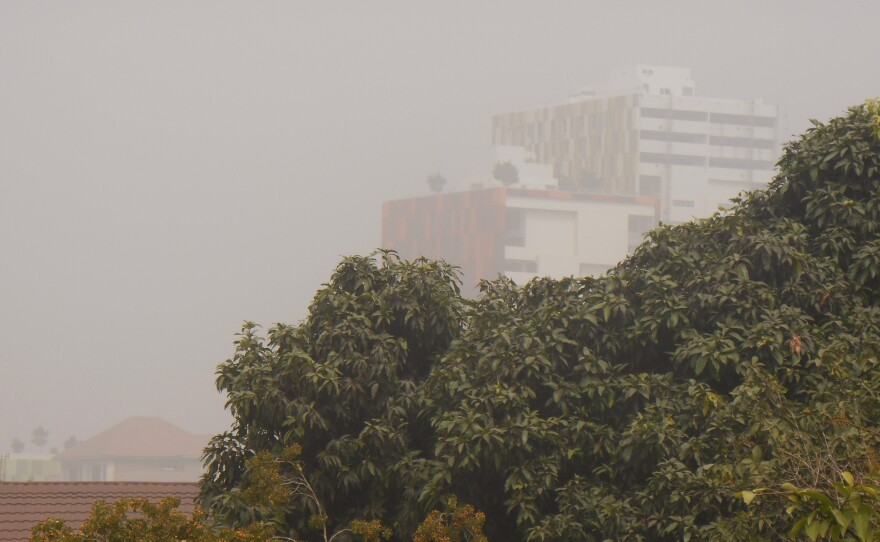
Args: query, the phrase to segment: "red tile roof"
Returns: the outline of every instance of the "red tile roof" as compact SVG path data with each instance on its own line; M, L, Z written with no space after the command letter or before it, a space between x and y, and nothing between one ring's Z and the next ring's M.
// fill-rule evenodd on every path
M89 515L94 501L103 500L108 503L127 498L147 498L151 501L157 502L166 497L180 498L180 510L190 514L195 508L195 499L198 493L198 485L194 483L103 482L0 482L0 542L27 542L33 526L49 518L62 520L75 529L79 528Z
M61 453L56 457L60 461L116 457L161 458L199 458L210 437L205 435L194 435L160 418L154 417L131 417L115 425Z

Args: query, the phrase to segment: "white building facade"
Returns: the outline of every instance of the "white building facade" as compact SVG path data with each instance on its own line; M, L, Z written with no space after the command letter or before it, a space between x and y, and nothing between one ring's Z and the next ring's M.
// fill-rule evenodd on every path
M502 273L521 285L537 275L554 277L594 275L603 274L622 260L642 241L645 233L657 225L659 201L653 198L604 196L562 192L523 190L508 190L506 202L506 232Z
M600 194L653 196L660 200L660 219L666 223L677 223L710 215L743 190L763 188L771 178L778 151L778 108L759 101L696 97L694 83L688 69L651 66L615 70L609 83L591 88L563 103L494 116L493 138L494 144L524 147L539 163L552 164L560 189Z

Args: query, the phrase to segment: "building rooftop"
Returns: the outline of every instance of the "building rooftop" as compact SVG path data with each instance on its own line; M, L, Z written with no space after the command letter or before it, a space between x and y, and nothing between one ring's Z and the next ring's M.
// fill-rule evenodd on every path
M154 417L131 417L109 428L61 453L56 457L60 461L66 461L82 459L133 457L144 458L200 458L203 450L211 437L204 435L194 435L160 418Z
M78 529L90 514L94 501L101 500L109 503L128 498L146 498L153 502L157 502L166 497L180 498L180 511L190 514L196 508L195 500L198 493L198 485L194 483L105 482L1 482L0 487L0 542L21 542L29 540L32 527L49 518L63 520L74 529Z

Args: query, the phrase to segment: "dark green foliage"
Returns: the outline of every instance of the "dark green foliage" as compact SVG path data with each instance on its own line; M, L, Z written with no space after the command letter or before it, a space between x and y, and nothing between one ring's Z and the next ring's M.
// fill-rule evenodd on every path
M519 182L519 172L515 165L509 161L495 163L493 170L493 177L505 186L512 186Z
M429 187L433 192L437 193L441 192L447 183L447 179L443 175L439 173L432 173L427 176L427 183Z
M655 229L633 255L602 278L537 279L520 288L505 280L484 283L481 298L464 308L449 268L425 262L402 263L386 255L380 267L361 257L345 260L329 286L318 294L309 319L297 328L273 327L266 347L247 328L234 359L222 365L218 385L228 392L236 423L231 434L215 438L203 491L206 499L228 520L248 521L247 508L236 504L236 489L247 485L241 459L256 450L277 449L284 442L299 442L328 506L344 522L356 517L381 517L404 540L420 517L450 494L486 513L485 532L490 540L736 540L784 538L790 526L783 499L764 496L747 508L735 492L792 482L802 489L840 482L839 471L866 472L877 468L880 371L876 350L880 342L880 160L876 113L861 105L840 118L816 126L786 148L769 190L746 193L732 210L698 222ZM297 530L306 512L294 502L283 519Z
M317 293L306 321L295 327L279 324L269 330L266 344L253 324L247 324L236 344L236 355L218 369L217 387L228 394L227 406L236 419L231 431L214 437L206 452L208 470L202 484L202 497L215 516L229 525L245 525L257 520L273 522L285 534L308 539L307 519L318 512L308 499L295 499L287 508L268 510L251 505L244 497L250 479L244 463L258 450L280 454L287 444L300 444L304 471L324 504L333 531L355 519L389 518L388 523L414 530L422 517L408 474L412 458L429 453L433 445L430 419L418 417L422 407L421 384L462 327L463 311L455 269L439 261L400 262L393 253L381 253L376 257L349 257L339 265L330 284Z

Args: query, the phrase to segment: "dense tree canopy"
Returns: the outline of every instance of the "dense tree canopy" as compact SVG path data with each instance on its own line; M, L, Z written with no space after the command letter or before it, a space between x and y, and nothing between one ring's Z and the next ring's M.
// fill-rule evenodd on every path
M504 279L483 283L481 296L473 302L460 298L455 270L440 262L401 262L392 254L344 259L299 326L275 325L264 340L249 323L236 344L236 356L219 367L218 387L225 392L236 423L209 446L201 496L214 513L231 526L270 520L281 532L309 539L308 518L318 512L308 500L293 498L275 507L256 505L245 497L251 482L246 460L259 451L278 455L294 442L302 447L302 463L333 523L378 518L394 529L396 539L407 540L426 513L451 495L485 513L485 530L489 540L682 540L783 539L790 526L782 483L827 491L844 470L863 477L878 470L880 390L880 106L872 101L824 124L817 124L785 149L769 189L746 194L730 209L705 220L655 229L633 255L601 278L536 279L521 288ZM753 501L752 488L767 488Z
M433 433L423 391L424 381L464 324L464 309L454 268L440 262L403 262L386 252L378 263L370 257L347 258L337 269L330 284L316 295L308 318L298 326L278 325L269 330L267 344L257 335L255 325L247 324L236 344L236 355L219 369L218 387L228 393L228 407L236 418L232 430L214 438L207 451L208 471L201 490L214 515L235 526L258 520L274 522L286 534L299 537L308 531L308 519L319 512L313 500L296 496L286 507L268 509L248 502L243 491L248 485L247 459L257 451L270 451L278 455L292 442L301 445L303 465L331 520L345 524L355 519L380 517L412 533L424 515L418 497L420 480L413 479L414 464L433 456Z

